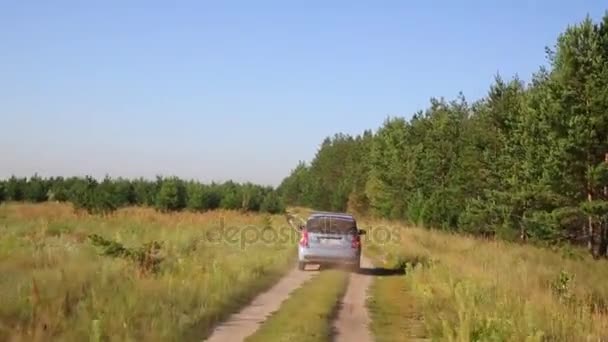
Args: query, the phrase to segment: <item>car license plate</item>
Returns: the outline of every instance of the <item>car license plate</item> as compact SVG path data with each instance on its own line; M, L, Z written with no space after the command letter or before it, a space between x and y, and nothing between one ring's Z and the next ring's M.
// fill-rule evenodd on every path
M320 241L322 244L331 245L339 245L340 243L340 239L327 239L321 238Z

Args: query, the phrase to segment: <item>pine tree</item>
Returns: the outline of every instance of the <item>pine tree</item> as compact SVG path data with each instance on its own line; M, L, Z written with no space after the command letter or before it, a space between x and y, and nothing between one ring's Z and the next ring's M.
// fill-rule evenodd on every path
M156 208L163 212L180 210L184 208L186 204L186 197L185 188L182 181L175 177L171 177L163 180L159 191L156 198Z

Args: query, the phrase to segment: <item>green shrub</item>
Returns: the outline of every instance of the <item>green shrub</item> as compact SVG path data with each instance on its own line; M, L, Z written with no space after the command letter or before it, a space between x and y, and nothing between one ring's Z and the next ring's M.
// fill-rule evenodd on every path
M6 183L5 194L7 200L14 201L23 201L24 199L25 190L27 183L25 178L16 178L15 176L11 176Z
M66 202L69 198L69 182L61 177L53 178L48 180L47 200L52 201Z
M260 208L261 211L273 214L282 213L286 210L278 194L274 190L266 195L264 199Z
M261 186L250 184L252 183L247 183L241 186L241 193L242 197L241 208L248 211L259 211L264 197L265 188L264 190Z
M156 202L156 196L160 186L155 182L144 180L143 178L139 178L139 179L132 181L133 192L134 200L134 204L142 206L154 206Z
M238 189L234 188L234 189L223 190L227 192L224 193L220 203L220 207L224 209L228 209L233 210L241 209L242 201L242 199Z
M45 183L39 176L35 175L29 179L24 189L23 199L32 202L42 202L47 200L47 191Z
M561 270L558 276L551 282L551 287L553 294L557 297L559 301L566 304L570 304L574 299L572 291L573 287L574 279L574 275L564 270Z
M222 196L220 192L214 184L208 187L204 187L202 195L203 208L206 210L211 210L219 208L222 200Z
M174 177L163 180L161 187L156 199L156 206L157 210L164 211L174 211L183 209L186 205L186 193L185 188L182 182L177 177Z
M92 214L100 214L104 215L112 212L118 208L120 204L112 183L108 177L101 184L91 177L87 176L84 180L76 182L73 184L70 190L70 200L74 205L76 209L83 209Z
M187 208L191 210L200 211L204 210L203 199L203 189L201 184L191 182L186 185L187 203Z
M136 204L136 199L135 190L133 185L130 181L125 179L120 178L116 180L112 180L108 179L108 183L112 185L112 190L116 206L124 206Z
M89 235L89 239L93 245L99 247L103 250L102 255L130 260L136 263L141 274L156 273L159 271L160 264L163 259L160 255L160 251L163 243L154 241L143 244L140 248L128 248L118 242L106 239L98 235L94 234Z
M84 178L86 179L79 180L73 183L69 190L69 199L73 204L76 209L84 209L88 211L88 212L92 212L94 207L94 193L98 184L96 180L88 176Z

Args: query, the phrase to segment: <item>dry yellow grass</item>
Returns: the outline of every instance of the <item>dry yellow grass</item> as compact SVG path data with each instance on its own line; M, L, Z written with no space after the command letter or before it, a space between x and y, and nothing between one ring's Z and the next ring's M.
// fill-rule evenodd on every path
M408 294L412 294L413 305L419 310L425 323L428 337L451 341L608 341L608 262L591 260L584 251L573 249L552 250L497 241L489 241L417 228L399 227L399 242L384 244L368 241L368 252L389 267L407 267L407 274L401 278ZM371 230L381 227L395 227L394 222L371 222L367 223ZM386 312L379 311L375 324L386 323Z
M238 240L243 231L277 233L286 226L283 217L225 211L218 211L201 214L188 212L163 214L144 208L125 208L105 217L76 213L69 205L50 203L38 204L0 204L0 316L0 340L19 341L45 341L51 339L73 341L91 340L132 341L169 341L200 340L214 323L242 305L256 293L267 287L287 269L293 259L296 244L289 241L272 241L265 243ZM157 275L140 275L136 265L131 261L99 255L99 250L90 244L87 235L95 233L133 248L153 240L163 242L163 262ZM209 232L234 231L235 235L233 242L210 240Z

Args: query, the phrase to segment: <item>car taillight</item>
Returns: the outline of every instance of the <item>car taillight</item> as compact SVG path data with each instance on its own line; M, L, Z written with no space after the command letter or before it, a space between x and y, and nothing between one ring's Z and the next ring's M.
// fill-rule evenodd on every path
M306 229L303 229L300 241L300 245L307 248L309 247L308 232Z
M361 242L360 237L359 235L355 235L352 240L351 248L359 249L361 246Z

